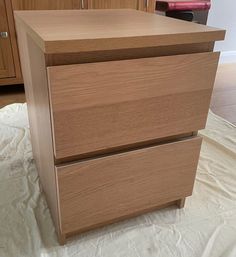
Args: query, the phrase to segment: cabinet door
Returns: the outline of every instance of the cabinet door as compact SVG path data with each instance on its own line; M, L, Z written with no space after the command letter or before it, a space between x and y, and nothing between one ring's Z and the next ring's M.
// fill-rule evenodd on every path
M138 9L143 11L150 12L155 12L155 10L156 0L139 0L138 7Z
M82 8L82 2L83 0L40 0L12 0L13 9L16 10L48 10L67 9L78 9Z
M87 0L88 2L88 8L91 9L112 9L127 8L138 9L139 1L140 0Z
M9 35L8 21L7 20L6 8L4 0L0 0L0 49L0 78L3 78L14 77L15 73L13 58L11 43Z

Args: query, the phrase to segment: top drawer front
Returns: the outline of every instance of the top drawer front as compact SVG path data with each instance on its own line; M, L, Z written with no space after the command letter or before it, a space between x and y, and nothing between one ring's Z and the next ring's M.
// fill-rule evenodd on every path
M58 159L111 148L194 131L204 128L206 119L219 56L219 53L201 53L174 56L94 63L49 67L48 71L50 98L52 109L52 115L55 155Z

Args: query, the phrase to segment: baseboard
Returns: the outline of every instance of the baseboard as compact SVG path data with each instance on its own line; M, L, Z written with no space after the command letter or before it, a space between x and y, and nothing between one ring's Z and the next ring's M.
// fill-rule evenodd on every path
M224 51L222 53L221 51L220 61L218 62L223 63L236 63L236 51Z

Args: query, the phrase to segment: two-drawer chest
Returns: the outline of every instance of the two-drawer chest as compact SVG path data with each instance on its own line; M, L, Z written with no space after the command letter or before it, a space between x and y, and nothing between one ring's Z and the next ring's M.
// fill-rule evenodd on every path
M205 127L218 61L219 53L213 53L214 41L224 39L225 31L217 29L133 10L97 10L83 11L66 11L17 11L15 15L22 67L24 77L30 124L33 152L41 181L58 235L61 243L74 234L173 204L183 208L185 198L192 193L201 144L201 138L197 136L197 131Z

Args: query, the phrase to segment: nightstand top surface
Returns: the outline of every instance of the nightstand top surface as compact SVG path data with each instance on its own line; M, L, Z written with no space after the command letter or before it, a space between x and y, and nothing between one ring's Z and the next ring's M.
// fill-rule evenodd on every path
M57 53L80 52L106 50L125 49L132 48L161 46L181 44L190 44L195 43L210 42L224 39L225 31L223 30L174 19L162 16L129 9L117 10L72 10L28 11L15 11L15 17L18 26L23 26L45 53Z

